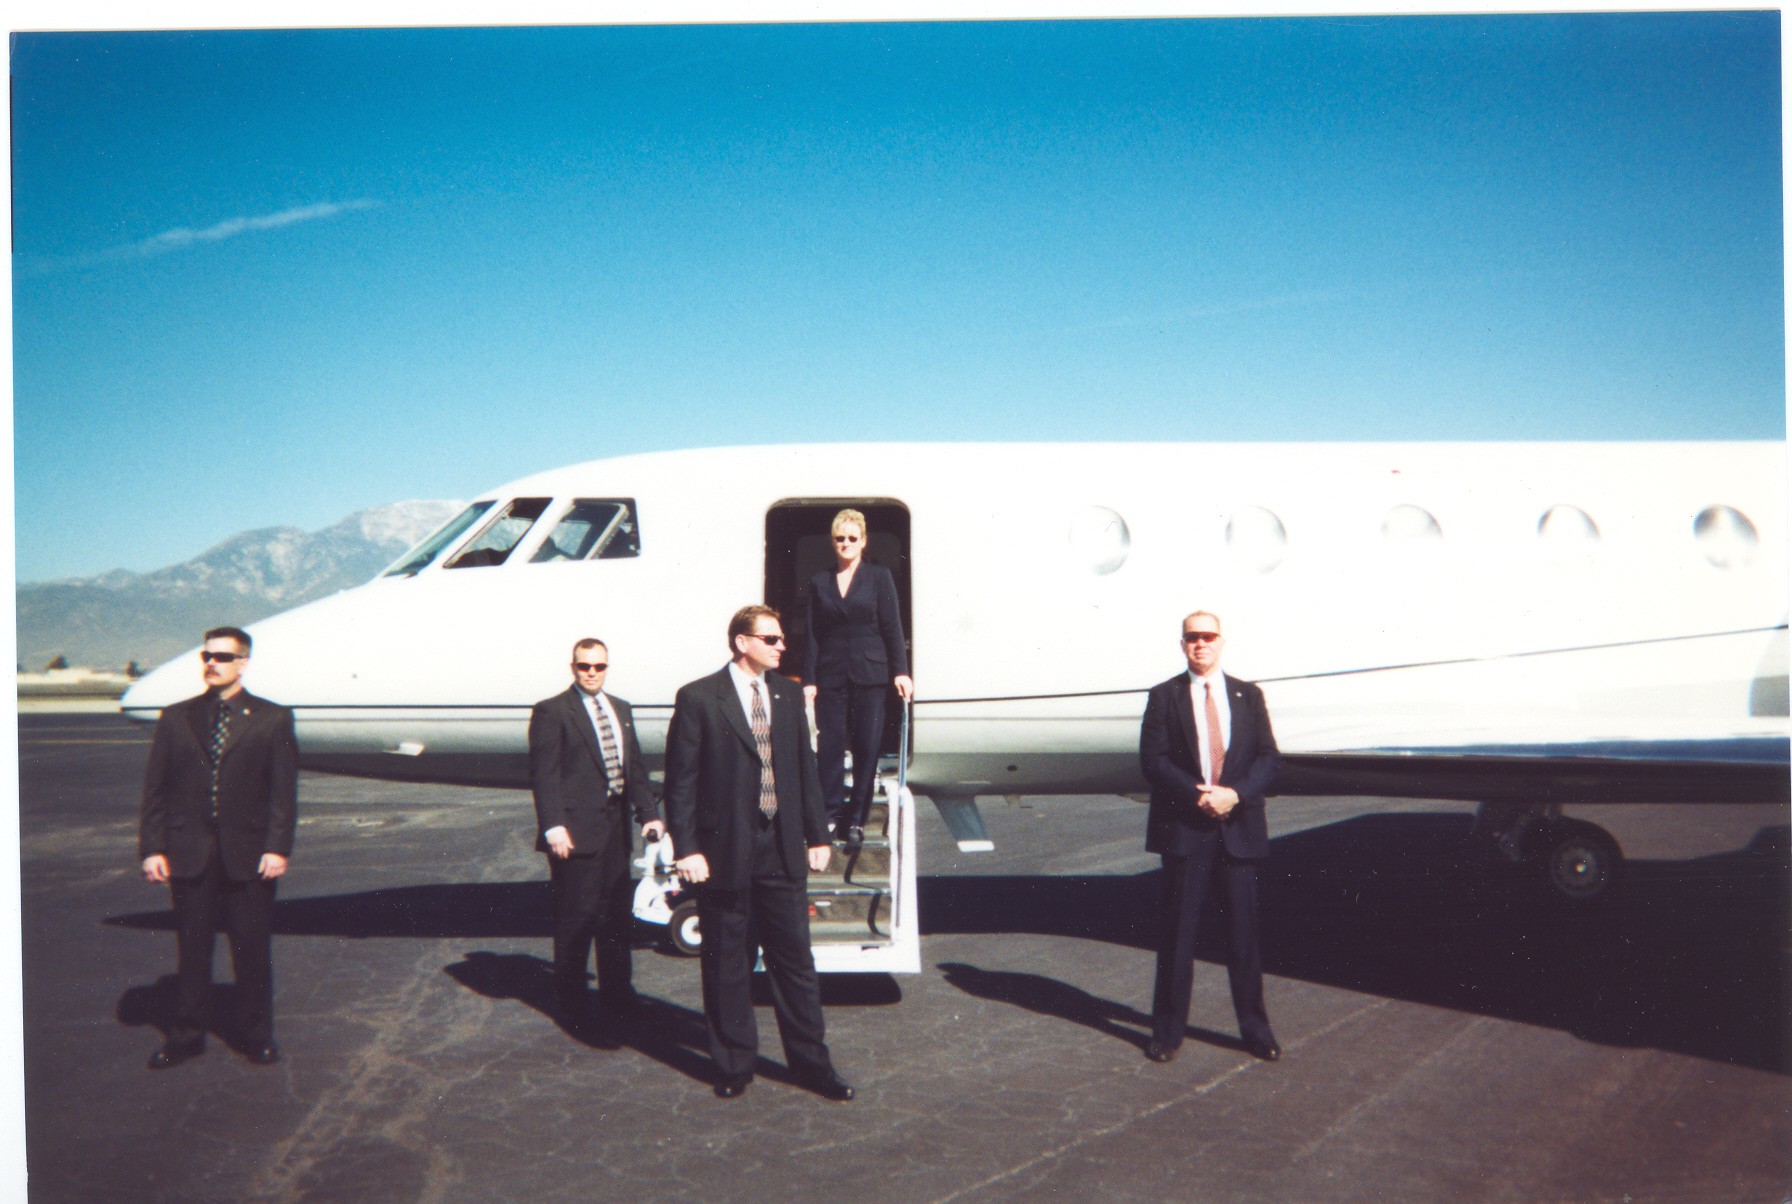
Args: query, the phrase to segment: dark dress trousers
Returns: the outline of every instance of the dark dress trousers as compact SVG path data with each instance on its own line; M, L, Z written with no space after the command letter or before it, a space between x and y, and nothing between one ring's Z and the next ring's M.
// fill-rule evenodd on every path
M1273 785L1280 758L1261 690L1255 684L1224 676L1232 726L1218 783L1236 791L1240 802L1223 821L1204 814L1196 806L1202 770L1191 702L1192 681L1186 672L1151 688L1142 725L1140 749L1143 770L1151 785L1146 849L1162 856L1165 886L1153 1003L1154 1039L1166 1049L1175 1049L1183 1039L1190 1007L1196 935L1203 904L1216 885L1226 910L1230 940L1229 973L1232 996L1241 1034L1248 1040L1273 1040L1264 1002L1257 911L1257 863L1269 853L1264 798Z
M892 678L908 672L898 597L893 575L883 566L862 561L844 597L839 593L833 568L813 575L808 586L808 637L805 644L804 683L817 686L818 770L828 811L848 824L864 824L875 787L875 771L883 734L886 703ZM855 768L851 800L844 799L845 753L850 747Z
M547 853L554 912L554 963L556 988L563 1005L574 1004L585 992L586 966L595 942L598 989L606 995L626 996L631 990L632 906L630 864L635 826L658 818L628 703L606 693L622 733L619 748L623 783L620 793L612 790L597 731L581 691L575 686L533 706L529 729L529 750L538 850ZM552 856L543 833L564 825L574 847L570 858Z
M292 711L243 691L230 701L235 709L218 765L216 815L213 811L211 742L217 699L209 692L165 708L156 725L145 775L140 818L139 859L161 854L169 863L171 895L177 922L178 1005L169 1039L178 1042L199 1040L207 1030L214 939L220 917L229 936L238 1006L238 1035L251 1048L272 1042L271 926L276 882L258 877L263 854L291 855L295 834L298 761Z
M724 1080L753 1073L758 1045L750 986L756 955L762 950L787 1063L794 1072L819 1074L831 1069L810 938L807 895L807 848L828 844L825 816L800 688L776 673L765 673L777 810L769 822L759 808L761 764L748 718L727 668L679 689L667 738L664 798L668 828L678 858L701 852L709 865L710 880L697 888L702 939L700 955L704 1005L712 1057Z

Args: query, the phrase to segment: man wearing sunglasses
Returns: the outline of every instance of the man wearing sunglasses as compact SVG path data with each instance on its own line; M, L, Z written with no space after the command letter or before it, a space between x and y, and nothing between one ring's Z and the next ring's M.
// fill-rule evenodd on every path
M750 986L756 955L762 950L787 1063L799 1082L827 1099L850 1101L855 1091L834 1072L827 1046L808 921L807 873L825 870L832 854L823 799L800 688L777 672L785 644L777 611L757 604L739 610L728 625L730 664L679 689L666 743L665 803L679 875L698 889L702 987L710 1050L717 1069L716 1095L725 1099L741 1096L754 1076L758 1041Z
M1146 848L1164 861L1164 895L1153 1002L1153 1032L1146 1055L1160 1064L1173 1060L1185 1034L1190 1008L1196 933L1204 902L1213 894L1223 907L1228 922L1230 991L1245 1048L1257 1058L1275 1062L1281 1055L1264 1007L1257 909L1257 865L1269 852L1264 802L1279 767L1279 754L1261 690L1254 684L1225 675L1218 667L1224 643L1217 615L1197 610L1183 619L1180 639L1187 669L1150 690L1139 744L1143 770L1151 785Z
M592 1021L585 971L595 942L599 1004L616 1014L632 1010L637 1000L632 986L630 861L633 849L632 817L645 837L656 840L665 834L642 762L630 704L603 691L610 657L604 642L589 637L574 644L571 666L573 681L568 689L533 706L529 730L531 778L537 821L537 849L547 855L554 912L554 971L557 1001L565 1022L577 1032Z
M164 709L154 730L141 803L139 855L145 880L169 884L177 925L177 1008L165 1043L147 1063L153 1071L170 1068L205 1052L214 936L220 915L229 936L238 1012L235 1035L251 1062L265 1066L280 1061L272 1024L271 925L276 882L285 873L294 842L298 764L292 711L246 692L242 680L251 647L250 635L235 626L207 630L200 655L206 692Z

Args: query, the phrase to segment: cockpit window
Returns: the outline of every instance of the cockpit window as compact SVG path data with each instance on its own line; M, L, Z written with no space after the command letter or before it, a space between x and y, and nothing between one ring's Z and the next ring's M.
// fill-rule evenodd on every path
M532 563L563 560L612 559L638 556L640 546L634 499L576 499L532 557Z
M466 547L444 565L445 569L492 566L501 565L546 508L551 498L517 498L506 505Z
M413 575L431 563L440 552L455 541L482 515L495 503L489 500L475 502L403 557L393 566L385 571L384 576L400 576Z

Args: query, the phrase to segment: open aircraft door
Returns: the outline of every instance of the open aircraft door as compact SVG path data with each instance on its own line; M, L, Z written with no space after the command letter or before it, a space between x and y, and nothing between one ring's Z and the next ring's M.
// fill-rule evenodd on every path
M877 772L878 784L862 848L850 853L838 843L829 870L810 877L809 892L813 949L818 972L917 973L920 967L914 800L905 783L911 736L910 708L898 702L892 693ZM807 581L834 564L830 524L840 509L851 508L863 513L870 528L866 559L889 569L895 579L911 669L914 664L908 508L892 498L839 498L782 500L766 515L764 599L780 612L790 645L783 667L787 675L800 678L808 628Z

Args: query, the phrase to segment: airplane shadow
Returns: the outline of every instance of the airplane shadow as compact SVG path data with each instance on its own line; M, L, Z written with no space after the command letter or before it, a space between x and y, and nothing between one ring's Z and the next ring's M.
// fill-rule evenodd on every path
M487 939L510 937L551 937L552 904L546 879L508 882L434 884L387 888L335 895L280 899L274 904L273 933L288 936L328 936L352 939L401 937ZM110 917L104 922L119 927L173 931L174 917L171 908ZM638 932L660 934L660 929L643 925Z
M1527 875L1487 857L1468 840L1469 817L1461 815L1392 814L1367 816L1277 839L1261 878L1262 930L1266 972L1380 996L1556 1028L1586 1040L1622 1047L1653 1047L1792 1075L1786 991L1792 874L1787 827L1763 828L1745 850L1682 862L1634 861L1612 895L1585 907L1558 901ZM1129 876L942 876L921 878L920 919L923 934L1023 932L1076 937L1153 950L1161 874L1156 870ZM1039 975L998 973L946 962L947 979L966 991L1068 1019L1138 1044L1118 1023L1149 1024L1140 1013ZM1223 930L1205 917L1198 958L1223 967L1226 951ZM1148 1004L1149 980L1140 982L1140 1004Z
M1364 816L1278 838L1260 880L1266 972L1379 996L1546 1026L1614 1047L1653 1047L1792 1075L1792 1037L1787 1028L1787 933L1792 922L1792 841L1785 826L1764 828L1745 850L1686 861L1631 861L1611 896L1583 907L1559 901L1533 879L1486 856L1469 841L1466 815L1405 813ZM1154 949L1160 874L921 876L919 921L923 935L1030 933L1096 940L1146 951ZM545 880L408 886L276 902L273 930L279 935L351 938L549 939L551 905ZM1059 1016L1137 1043L1120 1025L1143 1023L1138 1012L1039 975L1015 975L950 962L941 968L960 989ZM448 969L461 984L553 1013L541 958L479 951ZM824 1003L884 1006L901 1000L901 989L889 975L824 976ZM107 917L110 926L169 931L173 915L166 909ZM1201 961L1224 964L1224 935L1210 922L1197 949ZM663 932L639 924L637 945L659 945ZM673 1066L683 1059L656 1045ZM1195 1034L1225 1046L1226 1036Z
M509 882L436 884L388 888L336 895L277 900L271 929L277 936L323 936L351 939L407 938L422 939L467 939L536 938L551 943L552 905L548 882L542 879ZM893 976L879 973L823 977L823 1004L880 1006L900 1002L902 991ZM109 926L156 931L174 931L176 918L170 908L106 917ZM634 927L634 948L659 950L680 961L688 960L668 952L665 929L638 920ZM760 977L755 978L755 1003L769 1002L769 996ZM534 988L513 997L534 999ZM514 969L507 980L523 981ZM698 964L693 957L688 961L694 974Z

